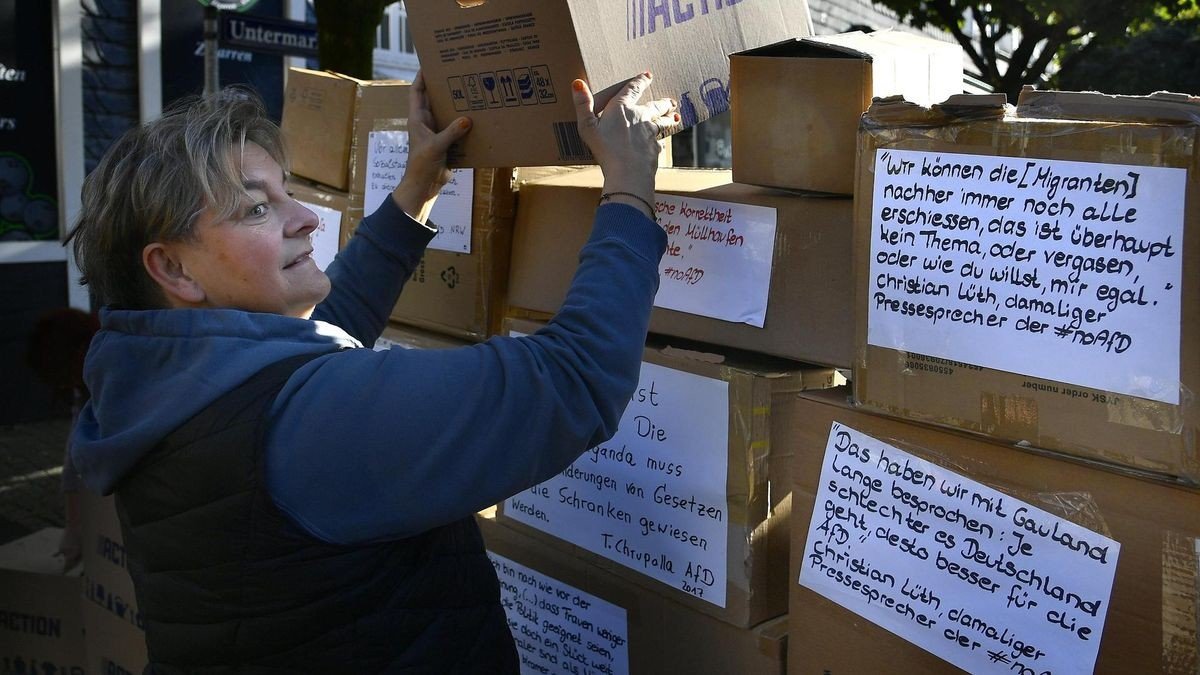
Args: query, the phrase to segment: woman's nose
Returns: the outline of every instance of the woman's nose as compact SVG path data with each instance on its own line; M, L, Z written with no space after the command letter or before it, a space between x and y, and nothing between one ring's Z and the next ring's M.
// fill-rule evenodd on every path
M290 204L293 213L288 214L288 234L292 236L307 236L319 227L320 223L319 218L316 213L295 199L291 199Z

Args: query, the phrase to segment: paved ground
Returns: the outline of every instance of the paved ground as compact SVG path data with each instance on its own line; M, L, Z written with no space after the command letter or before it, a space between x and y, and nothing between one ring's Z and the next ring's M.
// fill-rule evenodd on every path
M62 527L63 513L60 481L64 448L70 426L69 417L41 422L11 426L0 426L0 542L6 542L49 526Z

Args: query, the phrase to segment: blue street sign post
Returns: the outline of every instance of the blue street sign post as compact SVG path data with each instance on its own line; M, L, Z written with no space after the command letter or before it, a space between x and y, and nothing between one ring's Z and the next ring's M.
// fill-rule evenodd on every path
M206 94L214 94L219 87L218 34L218 16L220 11L245 12L257 4L258 0L198 0L204 8L203 30L205 45L204 70L204 90Z

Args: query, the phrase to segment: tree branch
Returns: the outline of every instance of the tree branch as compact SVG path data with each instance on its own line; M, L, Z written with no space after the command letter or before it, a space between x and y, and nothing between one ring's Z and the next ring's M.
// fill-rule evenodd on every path
M984 79L994 84L1000 77L998 60L995 47L999 37L989 30L990 24L984 17L978 6L971 6L971 12L972 18L979 29L980 37L980 50L983 61L989 65L989 72L983 73Z
M986 79L988 68L970 38L964 33L959 23L962 17L955 15L953 5L947 0L933 0L929 4L941 21L942 25L952 34L984 78Z

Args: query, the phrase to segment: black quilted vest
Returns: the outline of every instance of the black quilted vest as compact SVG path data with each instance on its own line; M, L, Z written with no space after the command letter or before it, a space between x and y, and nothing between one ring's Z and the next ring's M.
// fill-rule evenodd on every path
M472 517L406 539L361 546L332 546L305 533L274 505L265 486L263 449L270 405L290 375L312 356L303 356L271 365L194 417L162 441L117 488L117 505L140 610L145 618L151 672L164 675L179 673L517 673L516 650L500 604L498 582Z

